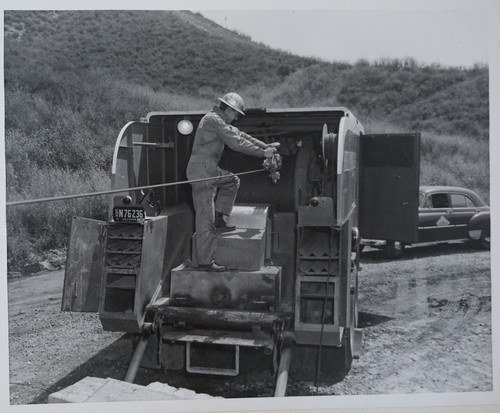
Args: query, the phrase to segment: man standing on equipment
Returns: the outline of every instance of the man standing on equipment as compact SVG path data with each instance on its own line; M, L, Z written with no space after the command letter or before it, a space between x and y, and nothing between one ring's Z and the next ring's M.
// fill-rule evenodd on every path
M214 262L217 238L217 232L224 232L233 231L235 227L228 226L223 216L230 216L235 201L240 182L239 178L230 172L221 169L218 165L223 152L225 145L234 150L249 155L259 157L272 157L280 143L267 144L243 132L230 124L240 116L244 114L244 101L238 93L228 93L221 98L219 107L215 106L201 119L196 132L191 155L187 169L187 179L192 180L218 176L218 179L191 183L194 208L196 213L195 225L196 229L196 237L195 241L198 265L202 268L214 271L224 271L225 267Z

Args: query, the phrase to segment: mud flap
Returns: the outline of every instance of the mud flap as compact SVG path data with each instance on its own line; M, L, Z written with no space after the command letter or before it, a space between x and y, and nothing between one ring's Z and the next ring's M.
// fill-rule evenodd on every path
M362 329L358 328L354 328L351 333L352 337L351 342L351 350L353 359L359 359L362 353L363 349L363 342L364 332Z
M316 382L317 378L319 383L328 384L333 384L342 381L350 370L353 357L350 346L349 331L343 333L342 344L340 347L331 346L305 345L296 345L293 352L292 360L290 370L290 376L295 380ZM318 363L319 365L319 374L318 371Z
M104 260L104 245L106 226L106 222L78 217L73 217L71 225L70 239L69 239L61 311L86 312L97 312L99 309L99 302Z

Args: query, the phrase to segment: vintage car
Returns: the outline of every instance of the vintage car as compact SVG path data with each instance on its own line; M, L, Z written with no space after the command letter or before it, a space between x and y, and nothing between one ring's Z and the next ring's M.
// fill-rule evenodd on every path
M468 240L473 242L481 248L490 248L490 208L474 191L460 187L444 186L420 186L419 197L418 230L418 244L445 242L453 240ZM402 256L406 244L397 240L373 240L363 239L361 245L384 249L387 258L398 258Z

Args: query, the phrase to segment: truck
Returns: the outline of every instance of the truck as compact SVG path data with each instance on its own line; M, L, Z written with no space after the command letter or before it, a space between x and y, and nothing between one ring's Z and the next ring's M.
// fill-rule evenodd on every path
M253 348L270 360L275 380L274 396L285 396L289 375L297 380L334 383L343 379L362 350L363 333L359 325L360 238L391 239L397 231L397 239L410 243L417 239L420 133L365 134L363 126L349 110L343 107L274 109L250 108L234 123L239 129L265 142L280 142L279 154L261 165L259 160L226 148L219 166L238 175L241 183L229 224L237 227L234 231L218 234L216 261L227 268L224 272L203 271L197 266L193 238L195 232L191 190L186 172L196 129L206 111L178 111L150 112L146 117L125 124L117 138L113 156L108 219L104 221L83 217L72 217L62 301L62 311L97 311L103 330L132 333L134 350L124 381L133 382L139 367L165 370L183 370L195 374L235 376L240 373L240 349Z

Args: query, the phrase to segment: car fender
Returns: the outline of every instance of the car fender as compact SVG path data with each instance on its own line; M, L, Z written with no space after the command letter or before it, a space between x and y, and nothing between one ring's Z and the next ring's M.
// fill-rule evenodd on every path
M469 235L471 239L478 240L482 237L490 237L490 211L483 211L476 214L470 219L469 224Z

